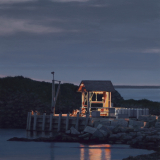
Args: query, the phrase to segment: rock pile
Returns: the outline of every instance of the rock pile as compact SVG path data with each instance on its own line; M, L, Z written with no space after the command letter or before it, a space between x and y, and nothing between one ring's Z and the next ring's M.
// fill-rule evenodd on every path
M86 127L83 132L79 135L77 130L77 134L80 141L83 141L95 143L108 143L112 144L116 143L121 144L128 144L132 146L132 147L150 149L154 149L154 150L158 149L158 148L160 144L160 117L159 115L158 120L156 116L141 116L138 121L136 120L129 120L127 121L122 119L109 121L110 120L94 120L92 124L92 126L86 126Z

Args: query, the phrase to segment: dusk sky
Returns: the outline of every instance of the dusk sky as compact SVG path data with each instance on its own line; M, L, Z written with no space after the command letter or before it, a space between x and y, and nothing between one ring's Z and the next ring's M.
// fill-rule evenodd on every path
M135 85L160 85L160 0L0 0L0 77L9 76L16 76L21 75L30 78L42 81L47 81L51 82L52 78L51 72L55 71L55 79L71 83L79 84L81 80L111 80L114 85L118 84Z

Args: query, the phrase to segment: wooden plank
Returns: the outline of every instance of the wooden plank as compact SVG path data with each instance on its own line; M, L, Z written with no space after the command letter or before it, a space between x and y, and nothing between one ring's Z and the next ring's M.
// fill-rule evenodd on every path
M62 114L60 112L58 122L58 128L57 132L60 132L61 124L61 120Z
M52 131L52 125L53 117L53 113L51 113L50 116L50 122L49 131Z
M89 114L86 114L86 116L85 127L85 129L88 124Z
M26 130L28 130L29 122L29 113L28 111L27 117L27 121Z
M68 130L69 126L69 114L67 114L66 121L66 132Z
M46 130L45 129L45 119L46 113L43 113L43 117L42 126L42 131Z
M79 120L79 113L78 111L77 116L75 128L78 132Z
M29 117L28 126L28 130L31 130L31 124L32 112L29 112Z
M38 113L34 112L34 118L33 129L35 132L36 128L37 118L37 114Z

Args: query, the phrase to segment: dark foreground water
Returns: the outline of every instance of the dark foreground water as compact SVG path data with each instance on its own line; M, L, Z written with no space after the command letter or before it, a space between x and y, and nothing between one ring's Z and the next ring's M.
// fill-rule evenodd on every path
M134 156L142 154L148 154L154 152L152 151L141 149L135 149L131 148L127 145L111 145L107 144L93 145L87 145L76 143L62 143L30 142L19 142L7 141L7 139L14 137L26 137L26 133L25 130L11 129L0 129L0 160L120 160L131 155Z
M150 89L146 88L144 89L140 89L134 88L136 89L130 88L115 88L121 95L125 100L130 99L140 100L141 99L148 99L148 100L160 102L160 89Z

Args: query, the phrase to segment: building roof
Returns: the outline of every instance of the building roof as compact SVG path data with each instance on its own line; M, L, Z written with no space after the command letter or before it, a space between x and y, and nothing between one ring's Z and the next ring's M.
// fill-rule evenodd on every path
M103 91L110 92L114 92L115 90L113 86L111 81L107 80L108 81L102 81L96 80L98 81L94 80L82 80L79 86L78 91L78 92L82 92L82 90L87 91Z

